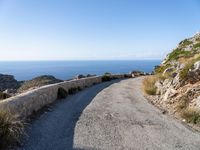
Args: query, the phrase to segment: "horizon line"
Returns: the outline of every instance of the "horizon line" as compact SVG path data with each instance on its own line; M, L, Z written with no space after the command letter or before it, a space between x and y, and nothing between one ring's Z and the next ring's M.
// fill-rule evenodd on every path
M45 60L0 60L0 62L15 62L13 61L17 62L16 61L20 62L24 62L22 61L26 62L30 61L29 62L33 61L37 62L35 61L130 61L145 60L163 60L161 59L156 58L154 59L95 59L97 60L91 59L86 60L88 59L78 59L64 60L52 60L54 59L50 60L52 59L47 60L43 59Z

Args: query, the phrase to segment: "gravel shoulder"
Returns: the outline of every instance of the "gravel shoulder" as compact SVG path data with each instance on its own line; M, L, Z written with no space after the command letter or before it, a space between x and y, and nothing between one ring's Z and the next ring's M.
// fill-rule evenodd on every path
M104 83L88 88L56 104L50 112L45 113L32 123L28 129L27 128L29 138L25 142L25 144L19 149L30 150L79 150L90 149L94 150L99 149L114 150L119 149L148 150L167 150L171 149L198 150L200 149L200 134L186 127L180 122L164 114L158 109L147 101L144 97L141 88L142 77L138 78L124 80L120 80Z

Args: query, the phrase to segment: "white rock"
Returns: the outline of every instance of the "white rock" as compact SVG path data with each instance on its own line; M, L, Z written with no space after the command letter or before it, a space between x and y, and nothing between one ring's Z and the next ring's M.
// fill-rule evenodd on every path
M165 69L163 73L164 76L166 73L170 73L175 69L172 67Z
M194 65L194 71L199 70L200 70L200 61L197 61Z
M182 122L186 122L185 118L184 120L183 118Z
M169 99L177 94L177 91L175 89L171 88L167 90L163 97L164 102L165 101L168 101Z

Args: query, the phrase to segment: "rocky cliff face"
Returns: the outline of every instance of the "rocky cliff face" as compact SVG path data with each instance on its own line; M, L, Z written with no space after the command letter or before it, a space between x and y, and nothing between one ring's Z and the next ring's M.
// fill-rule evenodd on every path
M197 34L190 38L184 40L180 42L176 48L170 53L169 53L160 66L155 66L155 75L158 76L158 80L154 83L157 90L156 93L158 95L158 99L154 101L171 112L175 113L183 109L190 109L188 108L196 109L200 109L200 33Z

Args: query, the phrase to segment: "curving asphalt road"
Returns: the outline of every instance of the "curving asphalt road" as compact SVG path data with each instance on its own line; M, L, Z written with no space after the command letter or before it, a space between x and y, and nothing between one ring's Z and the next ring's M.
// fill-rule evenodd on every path
M32 123L28 129L28 135L29 137L25 142L24 146L18 149L31 150L83 150L87 149L96 150L130 150L172 150L176 149L187 150L200 150L200 134L186 127L178 121L166 115L163 115L161 111L152 105L144 98L140 88L141 86L142 76L141 78L127 79L127 80L108 82L93 86L56 104L51 111L44 114Z

